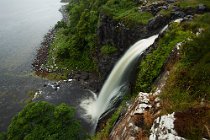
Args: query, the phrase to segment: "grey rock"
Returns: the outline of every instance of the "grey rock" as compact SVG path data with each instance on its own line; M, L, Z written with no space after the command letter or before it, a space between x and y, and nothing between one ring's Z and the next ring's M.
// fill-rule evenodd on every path
M204 12L208 9L207 8L204 4L199 4L197 8L197 11L200 12Z
M168 19L165 17L161 15L159 15L157 16L151 20L149 22L147 28L150 30L155 30L159 28L161 28L168 23Z
M181 11L176 11L172 13L172 17L175 19L178 18L183 18L187 15L183 12Z
M167 3L172 3L176 2L176 0L166 0Z

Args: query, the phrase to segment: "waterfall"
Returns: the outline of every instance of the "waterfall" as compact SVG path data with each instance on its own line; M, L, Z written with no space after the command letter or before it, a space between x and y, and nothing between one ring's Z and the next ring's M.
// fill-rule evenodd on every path
M117 63L114 67L109 76L105 82L100 92L98 98L92 91L93 97L94 98L85 99L87 100L82 101L81 106L86 112L86 117L90 117L88 118L91 119L93 123L97 124L97 122L101 115L112 107L114 103L114 100L121 96L125 93L128 88L129 84L128 85L129 79L129 78L136 64L139 57L147 48L153 44L156 38L158 38L158 34L145 39L143 39L137 42L126 51L126 52ZM161 32L162 33L167 27L166 25Z
M159 36L157 35L155 35L146 39L143 39L134 44L131 48L127 50L127 51L117 63L111 72L108 78L105 82L96 101L94 110L93 114L91 114L94 119L97 119L108 109L110 101L113 97L120 96L118 93L122 88L126 86L127 79L130 75L132 73L128 73L128 71L132 72L132 70L136 63L135 63L137 59L149 46L153 44L154 40Z

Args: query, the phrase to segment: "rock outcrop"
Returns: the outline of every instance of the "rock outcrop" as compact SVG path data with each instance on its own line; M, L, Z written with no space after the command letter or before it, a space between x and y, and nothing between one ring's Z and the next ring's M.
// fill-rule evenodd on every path
M159 91L158 89L155 93L144 93L140 92L138 96L136 98L133 104L128 107L128 109L125 114L122 114L118 122L117 122L115 126L110 134L110 139L113 140L127 140L144 139L148 139L148 131L151 126L153 122L155 117L161 112L159 112L160 106L159 99L156 95L160 92Z
M138 25L131 27L126 27L123 22L116 21L104 14L100 14L100 26L98 30L98 46L102 46L108 44L110 44L116 47L118 51L115 51L117 52L108 56L100 54L100 48L98 48L98 52L97 59L99 66L99 72L101 75L103 80L101 81L104 81L106 77L107 77L114 65L117 61L127 49L137 41L141 39L146 38L152 35L159 33L160 30L169 22L169 18L164 16L158 16L154 18L149 21L148 25Z

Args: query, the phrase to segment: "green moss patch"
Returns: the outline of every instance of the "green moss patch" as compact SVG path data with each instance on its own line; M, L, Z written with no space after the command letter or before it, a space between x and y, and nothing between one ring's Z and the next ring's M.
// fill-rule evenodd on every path
M125 25L129 26L138 25L143 25L147 24L149 20L153 17L151 13L147 12L140 12L138 9L138 7L139 5L133 1L129 0L120 0L122 1L116 0L109 0L102 8L102 12L106 13L105 14L110 16L114 18L113 19L120 21L122 21Z
M102 46L100 50L103 55L107 55L115 53L117 50L117 48L113 46L109 45L106 45Z
M207 6L209 8L210 8L210 4L209 0L179 0L175 3L182 8L186 8L191 7L196 8L199 4L203 4Z

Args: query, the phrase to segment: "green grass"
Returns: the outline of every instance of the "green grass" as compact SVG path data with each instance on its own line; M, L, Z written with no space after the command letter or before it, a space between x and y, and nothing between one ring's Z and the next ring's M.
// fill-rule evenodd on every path
M136 83L135 90L139 92L139 91L148 92L152 89L152 85L155 80L159 75L161 71L164 64L172 51L176 44L185 40L186 40L186 36L190 38L191 37L194 35L191 32L191 31L183 29L184 28L177 23L173 23L169 28L167 32L164 35L158 42L157 45L157 49L154 50L145 57L140 63L138 67L138 71Z
M46 74L45 78L49 80L55 80L56 81L68 79L67 78L68 71L64 71L61 73L55 72Z
M102 8L102 12L109 16L113 17L113 19L118 21L122 21L126 26L131 27L135 25L143 25L147 24L149 20L153 17L151 13L147 12L139 12L138 7L138 5L134 2L127 0L128 1L124 0L120 1L114 0L109 0Z
M202 99L203 101L207 103L201 106L209 106L208 102L210 99L210 42L209 38L210 34L210 27L209 22L210 18L210 14L204 14L204 15L196 17L196 19L192 22L187 23L183 26L187 28L195 27L202 27L204 30L202 34L193 38L193 40L187 42L181 47L180 54L180 60L176 62L171 71L167 81L165 87L161 96L163 107L163 113L170 113L176 111L185 111L190 108L201 107L200 103ZM200 130L195 133L193 125L191 129L187 129L183 136L187 138L202 138L202 131ZM210 115L207 114L206 118L209 119Z
M117 48L113 46L109 45L106 45L102 46L100 50L103 55L109 55L115 53L117 50Z
M192 7L195 8L200 4L204 4L209 8L210 8L210 4L209 0L180 0L175 3L182 8Z
M104 128L100 131L96 133L97 134L90 139L94 140L98 140L107 139L109 138L109 134L111 130L112 129L115 122L119 116L123 108L123 105L122 105L119 107L118 108L108 120L106 123Z
M6 133L4 132L0 132L0 140L6 140Z

